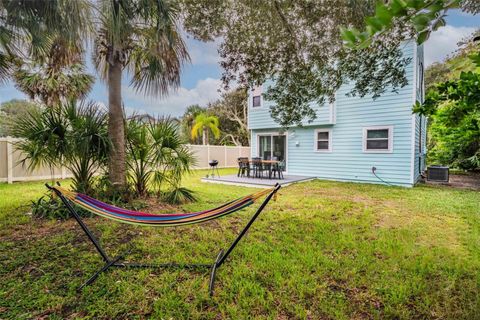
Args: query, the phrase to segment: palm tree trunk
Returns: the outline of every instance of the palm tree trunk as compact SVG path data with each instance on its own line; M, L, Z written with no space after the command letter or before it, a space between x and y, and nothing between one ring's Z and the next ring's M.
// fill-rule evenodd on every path
M112 185L115 190L120 190L124 188L126 183L125 140L124 117L122 105L121 90L122 64L115 58L114 62L110 64L108 72L109 109L109 115L108 130L109 136L112 142L112 148L110 152L109 163L109 178Z
M202 138L203 140L203 145L207 145L208 138L207 135L207 131L205 127L203 130Z

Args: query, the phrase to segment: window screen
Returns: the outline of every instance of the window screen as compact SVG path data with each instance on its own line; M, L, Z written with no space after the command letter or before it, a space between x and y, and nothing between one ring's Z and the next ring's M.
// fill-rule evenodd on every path
M366 143L365 147L367 151L372 150L389 150L389 146L390 130L387 128L383 129L367 129L366 142Z
M317 142L316 149L319 150L328 151L330 148L330 143L329 138L330 132L328 131L320 131L318 132L317 133L317 139L316 144Z
M256 107L260 107L261 105L261 96L253 96L253 105L251 106Z

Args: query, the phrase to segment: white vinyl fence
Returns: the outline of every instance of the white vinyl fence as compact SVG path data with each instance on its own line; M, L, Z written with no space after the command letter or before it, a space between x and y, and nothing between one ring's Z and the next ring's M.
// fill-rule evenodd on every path
M17 150L14 143L20 139L8 137L4 138L0 138L0 182L5 182L12 183L16 181L28 181L53 179L62 179L71 177L71 174L64 168L55 168L52 170L47 167L36 169L32 171L28 170L28 162L24 166L20 162L23 158L21 151ZM187 145L196 157L197 161L195 169L204 169L209 167L208 161L213 160L219 160L218 168L237 167L237 157L250 157L250 147L235 146L193 145Z

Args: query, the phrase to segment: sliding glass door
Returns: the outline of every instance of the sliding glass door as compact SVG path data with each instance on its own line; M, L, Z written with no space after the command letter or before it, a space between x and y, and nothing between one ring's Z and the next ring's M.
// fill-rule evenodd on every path
M259 149L258 156L265 160L271 158L272 149L271 136L267 136L261 135L263 136L259 136Z
M286 145L286 135L270 134L262 134L264 135L259 135L258 140L258 156L265 160L276 160L285 162L284 168L286 168L286 154L287 150Z

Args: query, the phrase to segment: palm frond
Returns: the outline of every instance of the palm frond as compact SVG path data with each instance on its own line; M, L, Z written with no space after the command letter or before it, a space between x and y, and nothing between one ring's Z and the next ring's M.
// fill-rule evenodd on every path
M131 85L138 91L144 92L150 95L161 96L168 94L170 89L175 89L179 87L180 83L180 70L184 63L190 61L186 46L178 30L169 28L160 33L155 26L138 31L142 36L141 40L136 42L135 45L128 58L128 67L132 75Z
M13 68L12 64L11 59L7 54L2 54L0 51L0 84L1 84L5 83L11 74Z
M208 128L214 135L217 140L220 136L219 122L218 117L217 117L213 115L209 115L205 112L202 112L195 117L194 124L191 131L192 139L196 139L196 138L200 132L203 132L203 130Z
M184 63L190 60L186 47L176 22L178 15L178 8L174 2L161 0L121 1L99 0L98 30L94 44L94 57L95 65L102 78L106 81L109 67L114 61L120 63L128 70L132 77L130 83L136 91L143 92L150 95L161 96L166 95L170 89L176 89L180 84L180 70Z
M218 139L220 137L220 133L221 133L219 128L218 127L218 120L217 123L213 122L211 122L208 126L210 130L214 135L214 137Z
M30 170L44 164L51 167L65 165L74 175L73 183L77 191L83 192L90 191L93 183L93 174L100 168L105 166L111 145L107 131L107 116L98 105L91 103L84 103L76 104L72 102L40 111L35 110L19 120L13 129L16 136L24 138L18 142L17 147L26 156L21 160Z
M196 139L198 137L199 133L201 133L203 129L203 124L200 122L195 122L191 130L191 135L192 139Z
M179 204L187 202L191 202L196 201L196 198L193 191L187 188L183 187L179 187L166 191L163 195L165 201L171 204Z

